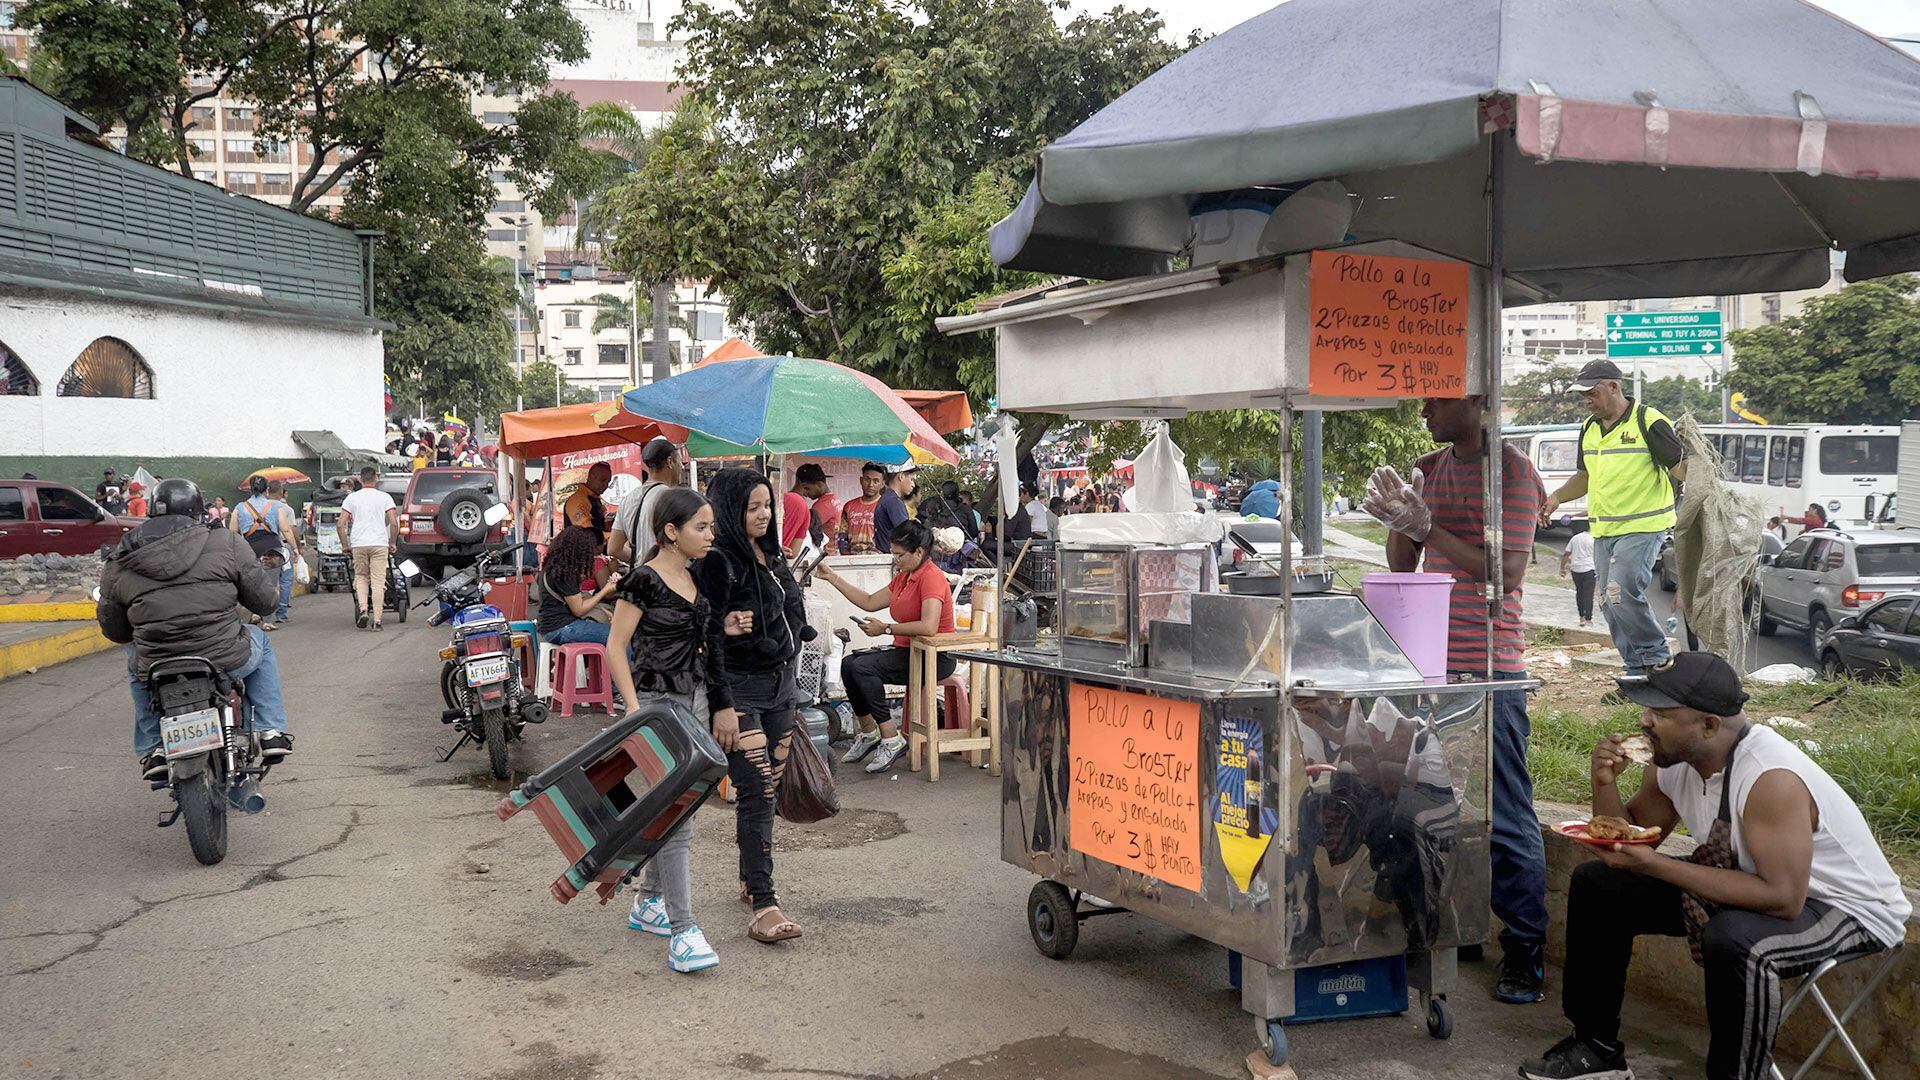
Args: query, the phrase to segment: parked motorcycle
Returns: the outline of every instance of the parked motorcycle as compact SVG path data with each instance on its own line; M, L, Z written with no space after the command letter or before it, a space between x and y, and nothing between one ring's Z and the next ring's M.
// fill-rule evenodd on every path
M438 602L438 610L429 618L430 626L451 625L452 642L442 650L441 690L447 706L440 719L460 731L461 739L440 758L444 762L469 741L482 742L487 748L492 775L499 780L509 778L508 743L520 737L525 725L546 722L547 706L529 689L519 660L527 635L514 633L504 613L486 601L488 568L500 562L514 544L488 548L474 565L437 584L432 595L415 606ZM410 560L401 566L409 577L420 572ZM505 512L505 506L494 506L487 513Z
M226 852L228 806L250 815L264 809L265 801L258 787L272 765L262 758L259 736L252 729L250 708L242 684L202 657L177 657L154 662L144 683L154 712L160 719L162 743L169 776L152 782L154 790L169 788L177 806L159 817L158 825L166 828L184 816L189 845L197 861L208 866L221 862Z

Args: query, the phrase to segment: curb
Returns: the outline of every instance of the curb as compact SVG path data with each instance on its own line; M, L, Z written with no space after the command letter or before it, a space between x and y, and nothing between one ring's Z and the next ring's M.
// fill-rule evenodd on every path
M0 646L0 681L29 671L112 648L114 644L106 639L97 626L90 625L19 642Z
M0 604L0 623L74 621L79 620L92 621L96 614L96 605L91 601L76 601L72 602L22 603Z

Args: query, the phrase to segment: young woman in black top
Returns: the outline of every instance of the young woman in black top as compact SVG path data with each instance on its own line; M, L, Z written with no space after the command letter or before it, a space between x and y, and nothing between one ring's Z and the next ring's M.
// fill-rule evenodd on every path
M613 663L613 680L623 700L638 708L662 698L678 702L704 723L712 720L707 691L711 655L706 646L710 606L697 587L690 564L705 556L713 544L713 512L703 497L687 489L665 490L656 501L652 526L656 545L651 560L623 576L610 630L608 656L632 656L632 664ZM689 973L717 965L719 959L692 915L690 865L691 823L682 825L646 866L629 917L629 927L669 938L669 964L674 970Z
M798 938L802 930L781 912L773 885L771 849L775 798L796 722L794 665L801 643L815 635L806 625L803 596L776 541L773 490L765 476L747 468L727 468L715 474L707 493L715 514L715 544L696 569L701 594L709 601L707 645L713 673L708 688L716 740L728 751L730 776L737 793L737 830L743 896L754 908L748 936L766 943Z

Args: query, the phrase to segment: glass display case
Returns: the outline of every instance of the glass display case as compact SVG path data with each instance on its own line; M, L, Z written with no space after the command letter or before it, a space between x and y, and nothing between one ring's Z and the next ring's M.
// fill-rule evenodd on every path
M1061 544L1058 550L1058 613L1062 655L1085 659L1120 661L1139 667L1147 662L1148 632L1152 621L1191 622L1191 596L1212 589L1213 551L1205 545L1153 546Z

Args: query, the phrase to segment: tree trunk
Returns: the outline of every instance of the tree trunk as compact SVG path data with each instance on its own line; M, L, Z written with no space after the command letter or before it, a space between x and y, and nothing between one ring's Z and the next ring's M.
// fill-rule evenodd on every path
M670 284L656 281L650 288L652 311L652 332L653 336L652 377L655 382L671 377L671 357L669 336L668 309L670 298Z

